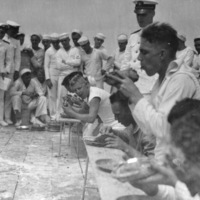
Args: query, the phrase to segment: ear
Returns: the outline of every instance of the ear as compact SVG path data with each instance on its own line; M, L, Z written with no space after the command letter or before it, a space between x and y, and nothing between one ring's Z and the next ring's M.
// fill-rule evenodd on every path
M163 60L164 60L167 54L167 50L166 49L162 49L160 53L160 59Z

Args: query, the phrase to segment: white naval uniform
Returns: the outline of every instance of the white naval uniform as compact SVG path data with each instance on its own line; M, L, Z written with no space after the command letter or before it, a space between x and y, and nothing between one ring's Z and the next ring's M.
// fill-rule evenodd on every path
M27 89L20 77L18 80L17 79L11 89L10 93L14 110L19 110L17 111L21 112L22 103L26 104L28 105L28 109L31 110L36 109L35 112L35 116L37 117L48 114L47 113L47 100L45 96L44 95L44 88L41 87L35 79L31 79L29 86L28 85ZM27 91L34 94L38 94L39 96L33 99L28 96L21 94L25 91Z
M182 100L186 98L200 99L200 86L198 81L196 77L197 73L190 67L184 63L180 64L176 61L172 61L169 65L164 79L161 84L157 81L154 86L152 92L150 100L143 98L135 104L130 104L129 106L133 116L136 122L143 132L145 134L149 135L153 135L156 137L155 158L159 161L163 161L167 152L168 148L166 145L166 139L169 139L170 135L170 126L167 120L167 117L171 109L175 104L177 102Z
M67 93L67 89L62 86L62 82L65 77L72 72L80 70L81 60L81 56L78 48L72 47L67 51L63 48L60 48L57 53L56 55L57 63L57 67L59 71L58 85L57 100L57 117L59 117L61 112L62 112L62 97L64 97Z
M5 73L10 71L12 59L12 53L10 47L10 45L1 40L0 41L0 73ZM0 121L4 121L4 96L5 92L4 91L0 89Z
M146 95L150 95L151 93L152 88L157 78L157 75L152 76L148 76L144 70L141 70L141 65L139 60L138 60L140 44L141 37L140 36L142 30L138 30L132 34L131 35L128 41L128 44L127 44L124 56L124 59L121 66L120 70L125 70L131 68L137 71L137 72L139 76L139 80L135 83L136 85L139 89L142 94Z
M194 56L194 52L192 48L190 47L186 47L186 48L180 51L177 51L176 54L176 60L180 60L179 59L183 61L181 62L185 62L188 66L192 67Z
M45 76L46 80L50 79L53 85L51 89L48 88L48 100L50 116L51 118L55 118L56 116L56 105L57 99L58 81L59 71L57 67L56 53L59 51L52 46L50 47L49 47L45 53L45 59L44 64Z
M11 86L13 83L13 76L15 71L19 71L21 63L21 58L20 43L19 41L15 39L10 37L6 34L3 39L5 41L10 45L11 53L11 66L9 71L7 71L9 74L9 76L8 76L11 80ZM10 93L10 88L5 94L5 120L10 120L11 116L11 111L12 107Z
M118 47L114 53L114 57L113 55L114 59L114 63L116 67L120 68L124 59L125 51L120 52Z

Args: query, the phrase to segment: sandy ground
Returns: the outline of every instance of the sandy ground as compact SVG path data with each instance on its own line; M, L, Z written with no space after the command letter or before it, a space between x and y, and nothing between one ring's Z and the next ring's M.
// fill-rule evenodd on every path
M59 132L49 132L45 131L41 132L29 131L18 131L13 127L0 128L0 200L77 200L81 199L84 176L85 171L86 153L83 143L80 138L79 143L80 151L78 159L76 148L78 138L77 133L73 132L70 146L68 143L68 129L66 126L66 133L63 138L61 156L58 156L59 148ZM99 200L100 198L97 189L87 189L85 195L85 200ZM89 166L89 171L87 185L96 187L96 183L91 169Z

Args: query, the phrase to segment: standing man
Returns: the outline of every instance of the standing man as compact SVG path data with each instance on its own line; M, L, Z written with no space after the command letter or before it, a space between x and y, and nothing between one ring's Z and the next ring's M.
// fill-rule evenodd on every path
M128 41L128 36L125 34L121 34L117 37L118 45L119 48L117 48L114 54L114 66L119 69L120 69L120 67L123 61L125 53L125 51Z
M176 54L177 61L178 60L180 60L180 62L184 62L191 67L193 63L194 56L194 52L192 48L185 45L186 39L186 37L184 35L180 34L176 35L178 36L179 45L178 46L178 50Z
M74 44L74 47L78 48L80 51L82 50L78 42L78 41L81 37L82 35L82 31L78 30L79 29L74 29L72 32L71 37Z
M194 39L194 44L196 51L194 56L193 65L192 67L197 70L199 71L200 69L200 36L195 38Z
M57 33L53 33L51 36L51 47L49 47L45 54L45 58L44 65L46 81L48 88L48 92L49 108L50 116L52 120L55 120L56 118L56 105L57 99L58 81L59 71L57 67L56 53L60 48L60 44L59 46L60 41L59 40L59 36Z
M12 57L11 50L9 44L8 44L2 40L5 35L5 29L4 24L0 23L0 76L1 76L0 78L4 79L4 75L5 76L10 72L11 66ZM4 91L0 89L0 125L2 126L6 126L9 124L4 121L4 96L5 92Z
M11 80L11 83L18 79L19 75L19 71L21 62L21 58L20 43L17 39L15 39L19 30L20 25L15 22L11 21L7 21L7 33L4 37L3 40L9 44L11 49L11 55L12 53L11 60L11 67L9 73L8 71L8 76ZM8 90L5 94L5 120L8 124L12 124L13 123L11 120L11 109L12 107L10 93L10 89L8 89Z
M153 19L155 15L155 9L157 4L158 4L156 0L134 0L133 3L135 3L135 8L134 12L135 12L138 24L139 25L141 29L132 33L128 41L128 43L126 47L124 58L124 60L121 66L121 70L126 70L130 68L136 70L139 76L139 80L136 83L137 87L138 87L142 94L149 96L156 79L156 76L151 77L147 76L146 72L145 71L141 69L141 64L139 60L138 59L140 43L140 35L142 31L142 29L153 22Z
M62 97L64 97L65 96L67 91L66 90L62 85L63 79L72 72L80 70L81 58L80 54L78 49L74 47L71 47L70 42L69 33L64 33L60 35L60 43L62 44L62 48L59 49L56 56L57 60L57 65L59 72L58 84L57 99L57 117L59 117L61 112L62 106L61 107L62 101Z
M43 35L42 38L42 43L44 47L44 51L46 52L46 50L50 47L51 41L51 39L49 35Z
M105 53L105 51L102 51L91 47L90 44L89 40L86 36L82 36L78 41L78 42L85 53L82 54L81 58L83 66L83 70L86 75L87 76L90 83L95 85L98 87L103 89L103 78L101 70L102 70L103 64L103 60L107 61L106 65L106 69L110 67L113 63L113 58Z
M103 33L97 33L95 37L94 38L94 48L97 49L102 50L106 50L104 46L103 45L104 42L106 37L105 36Z

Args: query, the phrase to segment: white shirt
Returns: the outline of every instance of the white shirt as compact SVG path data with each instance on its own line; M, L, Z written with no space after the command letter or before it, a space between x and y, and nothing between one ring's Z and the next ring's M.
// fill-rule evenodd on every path
M64 48L60 48L57 53L56 56L57 62L57 66L61 76L65 76L69 74L74 71L77 71L79 69L81 62L81 57L79 51L79 49L77 48L71 47L67 52Z
M186 48L180 51L177 51L176 55L176 59L179 60L179 59L181 60L191 67L193 63L194 56L194 52L192 48L190 47L186 47Z
M169 66L164 79L160 86L158 81L157 81L152 91L150 102L143 98L135 105L130 105L130 107L132 114L138 125L142 130L146 134L152 134L156 136L155 158L162 161L164 156L167 152L166 143L165 139L169 139L170 134L169 129L169 124L167 121L167 117L171 109L177 101L183 100L185 98L193 98L200 99L200 87L198 82L195 76L196 75L193 69L185 64L179 65L176 61L172 61Z
M157 194L153 197L154 199L155 200L200 200L200 196L198 194L193 197L191 195L186 185L183 183L179 181L178 180L174 188L170 186L164 185L159 185L159 189Z
M140 38L141 31L141 30L132 34L131 35L128 41L125 52L124 59L121 66L121 70L125 70L131 68L137 71L137 72L139 76L139 80L135 83L136 85L139 89L142 94L150 94L153 86L155 82L157 79L157 75L152 76L148 76L144 70L141 70L141 64L139 60L138 60L140 44L141 36Z
M111 126L113 128L120 128L124 129L125 127L116 120L115 121L115 117L112 111L112 110L109 98L110 95L111 94L106 91L102 89L95 87L90 87L90 91L88 100L88 104L90 103L92 99L96 97L100 98L100 103L98 113L98 115L102 121L105 126Z
M59 73L57 66L57 61L56 56L57 50L52 46L48 48L45 53L45 59L44 63L45 75L46 80L49 79L51 79L54 75L54 77L58 77Z
M118 47L115 52L113 58L114 56L114 64L119 68L121 68L122 61L124 60L125 51L120 52Z

